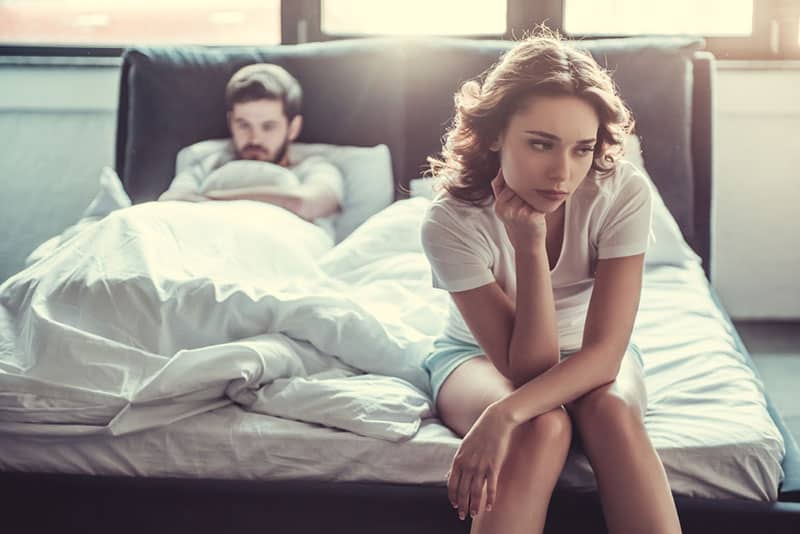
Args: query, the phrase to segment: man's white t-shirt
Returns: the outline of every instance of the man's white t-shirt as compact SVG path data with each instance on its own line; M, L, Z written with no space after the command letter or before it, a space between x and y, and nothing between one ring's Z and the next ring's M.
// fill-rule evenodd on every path
M615 173L605 178L587 177L565 202L564 236L561 253L551 273L560 346L561 351L573 351L581 348L584 323L593 286L597 260L641 254L646 251L651 235L651 191L647 180L633 164L623 160L618 163ZM452 292L459 292L483 286L496 281L512 301L516 300L515 252L502 222L495 213L493 201L479 207L459 200L443 191L434 199L423 221L421 233L423 247L432 267L433 286ZM478 345L451 298L449 315L444 334L461 341Z
M273 171L291 172L300 184L311 183L325 185L334 193L340 206L342 205L344 187L342 174L336 166L322 156L312 155L300 159L293 149L293 144L288 147L289 167L285 168L269 163L264 163L264 167L271 167ZM168 190L170 192L189 192L201 195L206 189L206 183L213 173L229 163L237 161L233 141L226 142L217 150L194 162L187 168L174 177ZM327 217L315 219L313 223L326 231L333 240L335 235L334 226L338 213Z

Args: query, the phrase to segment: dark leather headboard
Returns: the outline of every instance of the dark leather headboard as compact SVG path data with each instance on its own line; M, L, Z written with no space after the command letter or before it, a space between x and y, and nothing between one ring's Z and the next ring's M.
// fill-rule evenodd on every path
M390 147L399 198L410 180L421 175L427 156L439 152L442 135L453 114L453 95L460 83L481 73L511 46L511 42L436 38L410 39L371 38L296 45L216 49L196 47L144 47L127 50L124 55L118 114L116 168L134 202L149 201L166 189L174 173L175 156L180 148L200 140L228 136L224 114L223 93L226 82L236 69L251 62L272 62L285 66L304 86L304 128L299 141L368 146L383 143ZM685 37L639 38L588 40L581 43L600 63L611 70L622 95L634 113L648 170L686 237L708 266L709 252L711 169L711 122L713 57L700 51L702 40Z

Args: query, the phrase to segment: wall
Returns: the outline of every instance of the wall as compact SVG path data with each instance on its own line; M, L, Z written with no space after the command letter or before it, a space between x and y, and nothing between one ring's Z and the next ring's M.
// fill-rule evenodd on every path
M76 60L66 67L62 58L57 66L9 64L15 61L11 58L0 58L7 63L0 65L0 192L0 282L22 268L24 258L39 244L75 222L92 199L96 189L101 168L113 164L113 150L118 92L118 60L106 61L99 66Z
M758 63L720 62L717 82L714 209L712 280L730 314L737 319L768 318L800 319L800 285L797 274L800 263L800 242L797 209L800 201L800 63ZM73 59L74 64L53 66L9 64L4 64L0 64L0 182L3 192L0 201L0 281L22 268L24 257L41 242L76 221L93 196L101 167L113 164L116 104L118 89L118 60L108 60L99 66Z
M764 63L721 62L717 77L714 190L715 206L712 251L712 280L729 312L737 319L775 318L780 319L800 319L800 235L800 75L800 62Z

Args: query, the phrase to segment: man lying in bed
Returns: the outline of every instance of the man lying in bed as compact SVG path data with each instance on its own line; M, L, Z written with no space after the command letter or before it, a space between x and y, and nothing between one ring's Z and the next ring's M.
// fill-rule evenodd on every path
M302 125L301 107L302 91L298 81L281 66L270 64L253 64L238 70L228 82L225 93L228 124L232 137L221 149L201 159L175 177L167 191L160 196L159 200L203 201L208 200L256 200L280 206L328 231L333 237L333 222L342 202L343 180L338 168L321 156L312 156L296 161L291 157L290 145L299 135Z

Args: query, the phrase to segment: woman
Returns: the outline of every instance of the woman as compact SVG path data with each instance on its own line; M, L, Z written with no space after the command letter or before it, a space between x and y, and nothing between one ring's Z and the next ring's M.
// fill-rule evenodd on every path
M651 200L648 182L631 164L619 160L623 140L634 125L610 78L589 55L544 29L518 43L485 75L483 82L467 81L456 96L456 114L439 160L431 160L431 169L443 189L429 208L422 226L422 243L432 266L434 285L451 292L451 307L447 325L426 361L440 418L463 439L448 476L449 498L461 517L473 516L472 533L542 532L549 500L566 458L574 428L593 467L609 532L681 532L665 472L643 426L646 398L639 351L629 342L641 291L644 256L650 233Z

